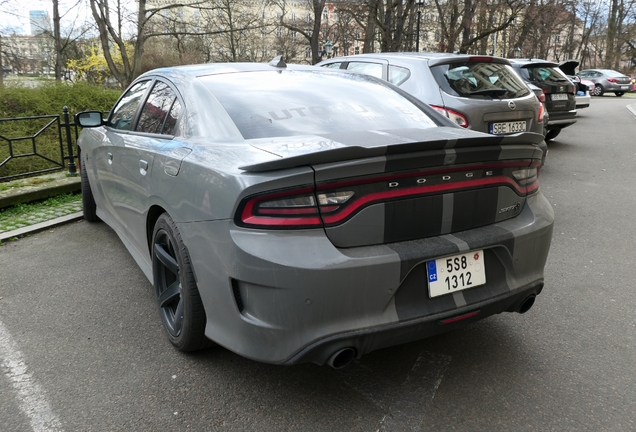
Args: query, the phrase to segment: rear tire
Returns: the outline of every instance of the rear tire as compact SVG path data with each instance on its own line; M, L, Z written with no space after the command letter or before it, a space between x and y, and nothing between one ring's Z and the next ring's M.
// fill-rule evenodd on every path
M592 95L597 96L603 96L604 92L604 91L601 85L600 84L596 84L592 92Z
M615 92L615 94L617 97L621 97L626 93L624 92Z
M177 226L167 213L163 213L156 222L153 233L152 252L153 281L158 301L159 311L161 319L170 341L179 351L187 352L206 348L214 344L205 335L206 315L195 280L188 251L183 242Z
M81 183L82 205L84 219L89 222L98 222L99 220L96 214L96 203L93 195L87 173L86 161L84 156L80 154L81 163L80 170Z
M550 141L557 137L560 134L561 130L562 129L552 129L554 130L549 130L546 135L546 141Z

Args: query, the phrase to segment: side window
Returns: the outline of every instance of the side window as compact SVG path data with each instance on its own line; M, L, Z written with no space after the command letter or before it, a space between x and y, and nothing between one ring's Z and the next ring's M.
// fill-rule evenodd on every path
M331 63L323 65L322 66L322 67L331 68L339 69L341 67L342 63L343 62L333 62L335 63Z
M158 134L171 134L173 128L176 123L176 118L167 133L163 128L167 120L169 114L177 98L175 93L165 82L157 81L154 86L143 107L138 124L135 131Z
M110 126L116 129L123 130L131 130L133 118L136 112L142 97L143 97L151 81L143 81L135 84L120 100L117 105L113 108L109 123Z
M371 76L382 79L382 64L378 63L360 62L349 62L347 69L354 72Z
M393 84L398 86L405 82L410 76L410 70L406 68L392 65L389 65L388 72L389 70L389 81Z
M162 134L173 135L175 136L178 135L176 125L177 125L177 121L182 110L182 106L178 99L175 99L171 109L166 118L163 129Z

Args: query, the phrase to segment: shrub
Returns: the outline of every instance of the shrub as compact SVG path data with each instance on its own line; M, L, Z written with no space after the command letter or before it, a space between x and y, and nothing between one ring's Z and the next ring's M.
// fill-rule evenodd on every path
M71 121L75 113L89 109L109 111L119 95L120 91L79 83L72 85L54 82L46 82L34 88L22 86L10 86L0 89L0 119L30 117L48 115L62 115L64 105L68 107ZM12 153L13 157L0 167L0 178L18 175L29 172L51 169L57 165L53 162L61 163L58 128L54 125L46 126L55 119L50 118L39 119L0 121L0 163L7 160ZM9 141L21 137L29 137L40 133L34 140L28 139L13 141L11 152L9 146ZM33 153L35 144L38 156L14 157ZM66 138L63 131L64 146L66 150Z

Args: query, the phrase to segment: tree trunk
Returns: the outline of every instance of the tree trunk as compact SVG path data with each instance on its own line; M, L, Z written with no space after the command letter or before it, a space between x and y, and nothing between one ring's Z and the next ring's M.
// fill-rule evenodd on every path
M55 79L56 81L60 81L62 77L62 49L61 38L60 25L59 4L59 0L53 0L53 19L54 35L55 57L55 67L54 65Z

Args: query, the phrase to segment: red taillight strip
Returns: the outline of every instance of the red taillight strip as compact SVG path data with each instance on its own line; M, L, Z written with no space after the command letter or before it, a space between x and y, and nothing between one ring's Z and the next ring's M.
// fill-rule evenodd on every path
M446 192L453 190L472 188L480 186L507 185L513 188L521 195L528 193L528 189L534 185L522 188L511 179L503 176L488 178L478 179L452 183L427 186L420 186L388 191L372 193L359 198L351 203L350 205L337 214L331 216L323 215L324 222L327 224L337 223L346 218L361 207L376 202L399 198L403 198L409 196L416 196L433 193Z
M242 219L242 223L261 226L295 226L293 227L304 226L312 227L322 226L322 221L319 217L311 218L293 218L271 217L250 216Z
M306 207L304 208L261 208L258 210L259 214L268 215L298 215L317 214L318 212L317 207Z

